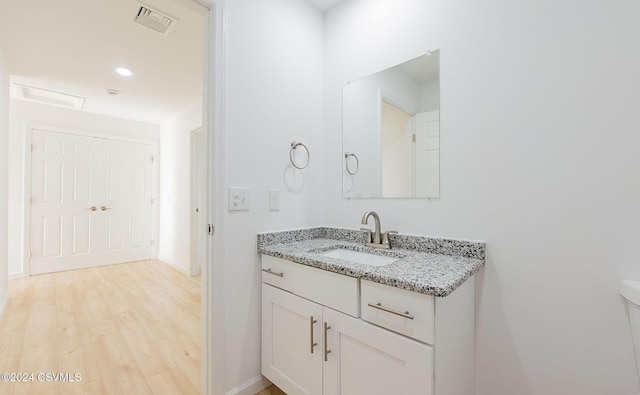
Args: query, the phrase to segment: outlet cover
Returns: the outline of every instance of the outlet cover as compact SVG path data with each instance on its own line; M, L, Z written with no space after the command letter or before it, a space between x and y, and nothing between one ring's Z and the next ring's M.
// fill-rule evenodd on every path
M249 211L250 203L250 189L246 187L229 187L228 191L229 193L228 199L229 201L229 211Z

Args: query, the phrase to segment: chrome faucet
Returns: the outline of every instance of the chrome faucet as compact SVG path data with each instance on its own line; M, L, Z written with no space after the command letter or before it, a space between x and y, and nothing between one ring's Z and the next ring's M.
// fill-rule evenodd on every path
M375 229L373 234L369 228L360 228L367 231L367 241L365 244L369 247L390 249L391 247L389 240L389 235L398 233L395 231L389 231L382 233L381 228L379 215L374 211L368 211L364 213L360 224L367 225L369 217L373 217Z

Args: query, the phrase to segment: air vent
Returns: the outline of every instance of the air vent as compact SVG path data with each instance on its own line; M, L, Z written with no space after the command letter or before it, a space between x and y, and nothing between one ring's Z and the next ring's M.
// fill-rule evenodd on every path
M16 96L21 99L51 105L80 110L83 108L85 102L85 98L67 94L60 92L14 83L13 84Z
M160 33L166 36L173 28L177 24L178 20L175 18L161 12L153 9L145 5L138 6L138 8L133 21Z

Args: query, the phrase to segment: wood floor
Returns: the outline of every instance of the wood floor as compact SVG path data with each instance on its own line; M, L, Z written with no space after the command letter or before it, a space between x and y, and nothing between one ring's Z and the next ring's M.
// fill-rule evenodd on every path
M11 281L6 311L0 321L0 372L34 373L33 382L0 382L0 395L76 394L105 394L122 395L199 394L201 378L200 305L201 286L199 277L188 277L160 261L151 260L36 276ZM80 373L81 381L38 381L37 373Z
M267 388L261 391L257 394L255 395L286 395L284 392L274 385L272 385Z

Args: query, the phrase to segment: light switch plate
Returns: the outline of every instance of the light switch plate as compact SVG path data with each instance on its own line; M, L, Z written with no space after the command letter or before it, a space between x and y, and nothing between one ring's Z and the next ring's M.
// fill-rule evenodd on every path
M229 211L249 211L250 203L250 189L246 187L229 187L228 191L229 193L229 208L228 206Z
M278 189L269 189L269 210L274 211L276 211L280 209L280 190Z

